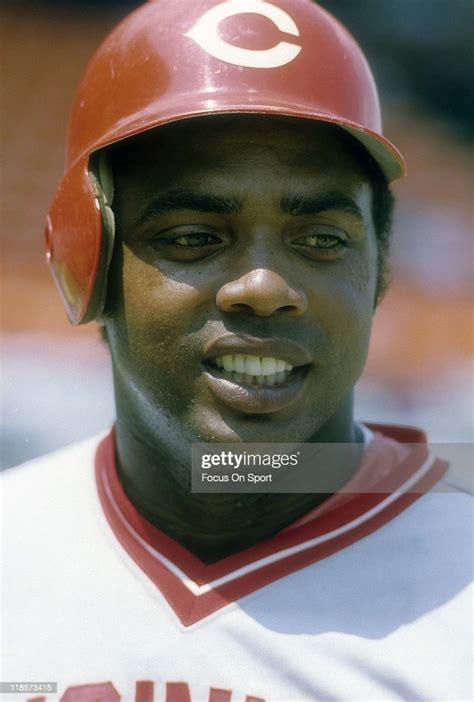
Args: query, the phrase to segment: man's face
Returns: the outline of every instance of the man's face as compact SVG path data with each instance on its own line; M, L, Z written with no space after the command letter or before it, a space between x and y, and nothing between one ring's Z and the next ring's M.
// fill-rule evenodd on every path
M376 242L371 212L371 187L347 140L332 126L288 119L243 115L193 120L155 130L120 147L113 159L116 193L117 247L112 270L106 326L113 359L119 416L151 445L181 446L190 441L304 442L348 410L354 385L365 363L374 306L376 279Z

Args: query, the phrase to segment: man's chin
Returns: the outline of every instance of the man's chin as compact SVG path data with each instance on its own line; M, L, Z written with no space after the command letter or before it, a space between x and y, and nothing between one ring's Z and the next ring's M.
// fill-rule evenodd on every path
M221 419L210 425L199 427L196 432L196 438L192 443L301 443L307 441L315 432L314 425L306 427L299 423L281 419L267 415L245 415L240 417Z

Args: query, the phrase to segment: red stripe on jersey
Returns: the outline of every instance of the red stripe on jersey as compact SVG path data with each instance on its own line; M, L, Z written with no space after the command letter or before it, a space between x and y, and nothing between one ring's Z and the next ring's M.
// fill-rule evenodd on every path
M206 564L146 520L136 509L126 495L118 478L115 464L113 432L102 441L96 452L96 476L99 495L104 512L117 538L127 552L159 589L184 625L189 626L214 612L276 580L329 556L370 534L398 515L438 481L448 468L446 462L429 458L424 433L410 428L367 425L379 432L366 451L366 456L356 474L341 492L337 493L271 538L210 565ZM408 450L405 445L394 442L394 438L414 445ZM370 492L361 490L365 484Z

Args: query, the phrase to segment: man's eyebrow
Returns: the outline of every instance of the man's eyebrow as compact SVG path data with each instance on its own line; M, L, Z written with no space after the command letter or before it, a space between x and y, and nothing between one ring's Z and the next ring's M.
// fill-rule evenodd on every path
M208 213L225 214L236 214L240 212L242 208L242 201L236 198L228 196L222 196L189 189L176 189L157 196L151 201L140 215L137 221L136 225L143 225L149 220L155 217L175 211L186 210L190 210Z
M352 215L363 221L363 215L361 210L354 200L350 197L343 193L338 191L331 191L322 193L314 193L306 195L302 195L286 196L281 199L280 206L283 212L295 216L317 214L324 211L338 211Z

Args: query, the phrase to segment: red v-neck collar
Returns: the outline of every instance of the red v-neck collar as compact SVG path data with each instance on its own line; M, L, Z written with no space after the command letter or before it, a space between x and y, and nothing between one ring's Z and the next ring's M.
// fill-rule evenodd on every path
M138 512L126 495L118 478L115 464L113 431L102 440L96 452L96 481L102 508L116 537L132 559L158 588L183 624L189 626L227 605L282 577L329 556L371 533L396 516L436 483L446 471L447 464L429 455L424 434L418 430L404 427L369 424L369 428L376 433L366 449L366 456L356 474L341 492L337 493L271 538L242 551L208 565L150 523Z

